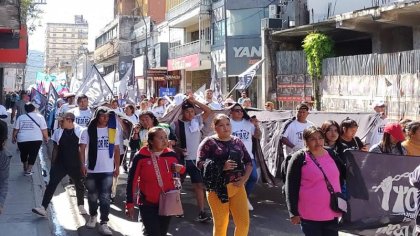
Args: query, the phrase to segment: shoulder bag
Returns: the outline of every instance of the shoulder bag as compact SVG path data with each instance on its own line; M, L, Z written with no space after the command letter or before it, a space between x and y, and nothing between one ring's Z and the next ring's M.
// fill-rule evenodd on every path
M40 125L28 114L26 114L37 126L41 129Z
M321 171L324 177L325 182L328 190L330 194L330 208L334 211L340 213L347 213L347 202L344 195L340 192L335 192L331 184L322 168L319 163L312 154L309 151L309 155L312 160Z
M162 190L160 194L159 201L159 213L157 213L161 216L172 216L183 215L183 211L180 194L180 190L178 189L171 190L167 192L165 192L162 179L159 168L157 160L157 157L152 153L151 157L152 161L155 171L159 186Z

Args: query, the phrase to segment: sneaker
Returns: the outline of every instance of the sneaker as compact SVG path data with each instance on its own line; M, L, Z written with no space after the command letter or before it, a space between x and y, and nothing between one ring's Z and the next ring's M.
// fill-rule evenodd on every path
M82 215L87 215L87 211L85 210L84 205L80 205L78 206L79 214Z
M25 171L24 174L25 176L29 176L33 175L33 172L31 171Z
M248 198L248 207L249 211L253 211L254 209L249 200Z
M42 169L42 175L43 177L47 177L47 171L44 169Z
M33 208L32 211L34 213L41 216L45 217L47 216L47 212L45 208L43 207L39 207L37 208Z
M112 235L112 232L106 223L102 224L101 224L98 231L99 231L100 234L105 235Z
M89 228L95 228L96 226L97 220L97 216L90 216L87 222L86 223L86 227Z
M196 219L196 221L204 223L212 220L211 216L207 213L205 211L201 211L199 214L199 215Z

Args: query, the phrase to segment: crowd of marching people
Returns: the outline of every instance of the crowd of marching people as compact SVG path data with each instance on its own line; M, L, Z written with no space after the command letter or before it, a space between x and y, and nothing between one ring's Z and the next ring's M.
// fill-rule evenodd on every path
M38 155L46 162L52 162L43 173L49 180L40 206L31 210L38 215L45 216L55 190L64 177L68 175L75 186L79 213L89 216L85 227L97 228L102 235L113 235L108 225L110 206L114 202L120 169L128 174L125 209L128 218L135 218L135 206L139 207L139 217L143 224L143 235L167 235L171 217L183 217L183 213L180 191L186 177L190 178L196 202L198 222L213 222L213 236L226 236L230 215L234 220L236 236L248 235L250 220L249 212L254 209L249 199L259 178L253 140L261 140L262 132L257 117L249 115L247 109L253 105L244 91L237 102L230 97L221 102L214 99L212 90L206 90L203 98L199 99L192 94L179 94L173 97L151 98L142 97L138 104L133 104L121 97L117 97L91 108L88 96L69 93L57 100L53 122L48 124L26 93L22 92L12 107L11 123L14 125L10 140L18 145L24 176L31 176L33 166ZM318 128L307 118L312 107L306 103L299 104L296 109L296 116L284 122L280 133L284 159L281 169L281 174L286 202L292 224L300 224L303 234L310 236L338 235L338 224L341 217L347 211L346 198L346 151L350 149L368 152L414 156L420 156L420 122L406 120L391 122L386 118L385 103L377 100L373 105L375 111L370 120L370 131L363 137L356 136L359 124L350 117L341 121L327 120ZM2 169L10 156L3 152L6 136L2 132L0 159ZM7 178L0 167L0 190L6 185L3 180ZM265 102L265 110L274 112L274 103ZM4 203L4 191L0 191L0 213ZM170 113L180 112L169 121L164 119ZM212 131L203 132L205 123L211 124ZM83 206L86 191L88 207ZM206 200L211 212L206 212ZM3 131L5 126L0 122Z

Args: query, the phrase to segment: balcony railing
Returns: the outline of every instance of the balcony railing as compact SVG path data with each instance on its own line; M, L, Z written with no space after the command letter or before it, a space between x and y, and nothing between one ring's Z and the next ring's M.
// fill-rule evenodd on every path
M210 53L210 48L211 50L210 44L210 40L199 40L191 42L185 44L174 47L169 49L169 59L172 59L181 57L198 53Z
M185 1L169 10L166 14L166 18L169 22L170 21L175 18L180 16L195 9L200 6L200 12L211 10L211 0L185 0Z

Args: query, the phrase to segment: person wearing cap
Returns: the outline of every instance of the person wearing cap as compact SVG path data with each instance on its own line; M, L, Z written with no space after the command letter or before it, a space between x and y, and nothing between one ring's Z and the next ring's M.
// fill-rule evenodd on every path
M221 110L222 108L221 104L219 103L213 99L213 90L209 89L208 89L206 90L205 91L205 95L206 105L210 107L213 110Z
M306 128L315 125L306 119L309 114L309 106L305 103L301 103L296 107L297 115L291 119L290 119L283 124L281 134L281 141L283 144L283 151L285 157L304 147L303 132Z
M375 112L375 114L370 117L369 127L371 127L371 128L366 137L366 144L369 145L373 145L378 143L381 141L384 134L384 130L385 126L388 122L386 118L385 109L386 109L386 105L384 101L375 101L373 104L373 108Z
M83 127L87 127L87 125L91 119L92 115L92 111L88 108L89 101L87 96L85 95L81 95L77 97L77 104L79 106L68 111L75 115L75 122L79 125Z
M113 235L108 226L110 207L113 178L119 175L120 153L120 130L118 124L117 116L114 111L106 107L98 107L95 112L93 119L89 122L88 127L84 131L87 135L82 134L79 143L79 153L81 164L81 172L86 178L85 186L88 191L89 218L86 224L86 228L95 228L97 223L98 207L99 206L101 215L100 220L99 232L104 235Z
M402 145L402 143L405 139L404 133L400 124L398 123L389 123L385 125L384 129L384 133L382 139L379 143L375 144L370 148L369 152L379 153L383 153L399 155L407 155L407 151Z
M29 102L30 100L29 96L26 92L22 91L20 94L20 100L16 102L12 108L11 119L11 124L13 124L14 119L16 116L16 120L17 120L19 116L26 113L25 108L25 104Z
M84 195L85 189L82 181L82 177L80 169L81 168L81 164L79 156L79 141L82 135L86 135L86 132L83 132L84 128L74 123L75 117L73 113L67 112L58 117L58 121L60 126L54 133L52 137L54 147L53 148L52 164L50 172L50 178L43 197L41 206L32 209L32 212L41 216L47 216L47 209L49 204L58 185L67 174L72 180L75 185L79 213L83 215L87 213L84 207Z
M246 183L245 187L248 199L248 209L252 211L253 207L249 200L249 196L253 190L258 178L256 161L252 151L253 143L252 137L255 137L258 141L261 137L261 131L258 125L258 121L255 117L251 118L241 105L237 103L231 108L230 112L232 135L237 137L243 142L250 157L252 161L253 168L251 173Z
M193 94L190 94L187 99L181 104L182 110L181 118L172 123L171 127L175 132L178 141L176 147L183 151L181 159L185 162L179 164L184 164L187 173L190 177L194 190L198 208L199 208L199 214L195 221L202 222L207 222L211 220L209 214L204 211L205 198L203 181L200 170L197 168L196 164L198 147L202 139L201 129L203 125L203 121L206 121L213 113L209 107L201 103L194 98ZM197 106L204 112L196 115L195 106Z
M60 109L60 114L62 114L68 111L76 106L75 101L75 96L77 96L73 93L64 93L63 97L66 102L64 103Z
M48 139L47 125L45 119L42 115L37 112L35 106L29 102L25 104L25 110L26 114L18 117L14 126L12 137L12 143L17 143L20 153L20 157L23 164L24 175L28 176L32 175L32 168L36 160L43 138L47 143Z

